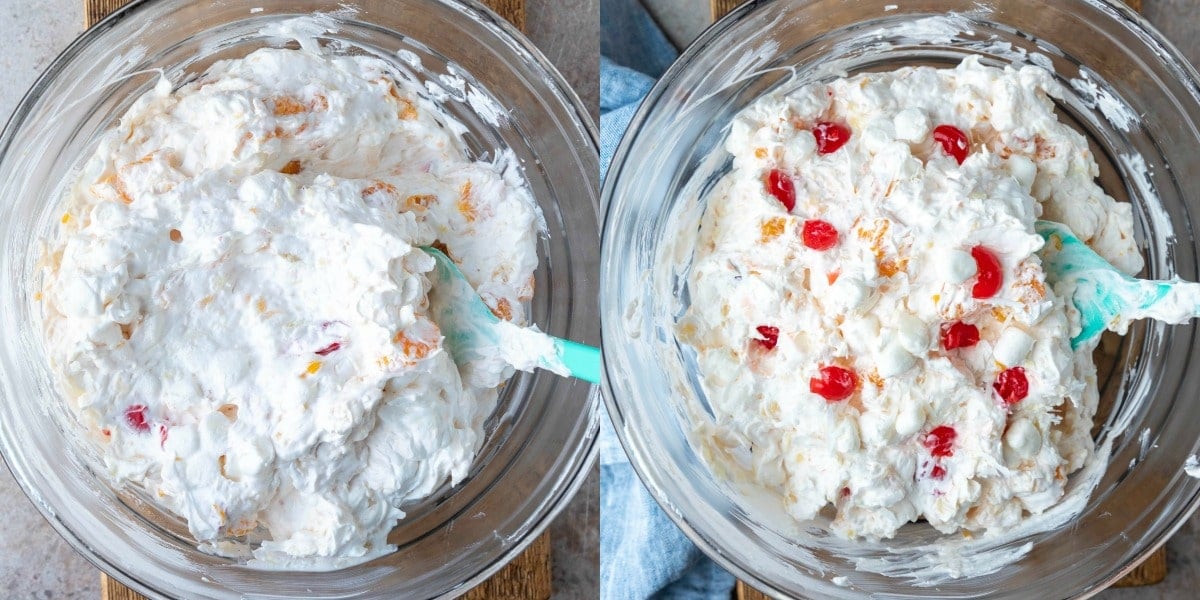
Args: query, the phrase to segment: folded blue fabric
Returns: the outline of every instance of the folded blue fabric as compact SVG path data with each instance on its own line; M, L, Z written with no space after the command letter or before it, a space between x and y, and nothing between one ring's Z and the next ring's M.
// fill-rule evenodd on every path
M600 150L601 178L606 176L609 164L624 132L642 100L652 87L655 80L632 69L620 66L606 57L602 56L600 74L600 136L601 146Z
M663 512L636 476L606 415L602 422L600 440L601 481L601 574L601 600L640 600L648 598L675 600L729 600L735 579L701 553ZM604 176L623 133L654 80L648 73L658 77L678 55L638 0L601 0L602 52L600 79L600 105L601 172Z
M653 79L659 78L678 56L677 50L658 26L640 0L602 0L600 7L601 27L600 47L601 55L615 63L629 68Z

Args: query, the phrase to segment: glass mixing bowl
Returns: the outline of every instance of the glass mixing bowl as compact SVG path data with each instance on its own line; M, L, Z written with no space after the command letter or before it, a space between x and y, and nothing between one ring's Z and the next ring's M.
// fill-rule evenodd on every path
M730 166L721 145L732 116L761 95L795 80L812 80L919 64L949 66L974 53L987 64L1036 63L1053 69L1066 92L1058 113L1087 135L1102 169L1101 183L1112 196L1135 203L1136 234L1147 258L1146 277L1200 279L1200 242L1194 236L1200 154L1200 90L1196 73L1149 24L1127 8L1093 0L860 0L748 2L704 33L652 89L631 124L613 160L602 195L607 209L602 237L601 294L606 403L631 462L664 510L703 551L734 574L766 592L805 597L946 597L1059 598L1087 596L1114 582L1178 529L1200 501L1200 481L1183 473L1184 461L1200 449L1194 425L1200 422L1200 369L1188 369L1197 339L1196 327L1139 323L1124 338L1110 337L1097 353L1103 404L1094 433L1099 445L1112 445L1108 460L1096 464L1097 485L1089 497L1079 493L1079 511L1048 531L1026 533L992 550L1022 557L990 573L975 562L971 541L947 539L925 524L909 524L891 541L847 543L829 534L827 517L787 531L787 517L715 478L690 443L687 410L706 406L691 353L676 340L672 324L688 303L686 280L669 266L686 260L691 250L677 240L693 236L707 190ZM955 579L929 574L939 565L976 574ZM1077 493L1087 477L1076 473L1070 483ZM938 555L940 543L959 550Z
M127 585L151 597L220 598L330 597L425 598L460 594L492 574L534 540L578 489L593 463L599 404L589 384L543 373L521 374L509 382L487 427L487 438L468 479L415 505L388 538L399 550L372 562L330 573L268 572L199 552L183 521L157 508L138 487L115 487L92 471L96 460L74 439L72 418L55 391L45 357L31 283L37 275L38 239L47 234L66 182L102 133L157 79L158 68L176 85L199 74L216 59L243 56L257 48L285 42L259 33L266 25L312 11L330 11L338 30L320 38L343 52L371 52L395 63L398 49L420 58L422 68L404 67L425 82L453 75L510 110L494 124L452 97L442 105L467 128L466 142L476 156L505 145L521 159L532 192L544 214L549 233L540 243L532 321L551 334L593 344L598 341L596 272L598 267L598 154L595 130L587 111L550 63L518 31L474 2L418 0L358 0L353 6L318 0L261 0L254 2L163 0L134 3L85 33L57 58L20 104L0 139L0 320L0 448L18 482L47 519L80 553Z

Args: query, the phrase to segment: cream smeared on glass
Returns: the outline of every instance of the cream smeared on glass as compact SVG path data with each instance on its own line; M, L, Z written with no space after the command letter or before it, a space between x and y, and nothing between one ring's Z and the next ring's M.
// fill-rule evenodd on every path
M690 306L678 325L679 337L693 347L714 419L698 425L701 450L719 473L736 481L750 481L780 496L792 518L805 521L832 506L834 530L846 537L887 538L906 522L923 519L943 532L1008 529L1057 504L1069 476L1095 452L1090 430L1098 399L1091 347L1072 352L1069 339L1079 327L1065 300L1048 287L1037 252L1043 243L1032 227L1039 217L1064 223L1110 262L1131 274L1141 269L1129 205L1115 202L1094 181L1098 170L1083 137L1056 119L1050 97L1061 92L1049 74L1038 67L992 69L969 57L956 69L909 68L809 85L761 99L738 115L725 145L734 168L711 192L688 276Z
M198 79L173 92L165 81L134 104L86 164L64 202L60 233L49 242L43 296L47 348L70 406L98 444L111 476L144 486L165 507L187 519L190 532L211 552L252 556L262 566L324 570L359 563L392 550L385 540L406 504L464 478L483 439L483 424L511 370L496 360L455 366L428 311L430 257L416 247L435 244L456 260L468 279L498 316L523 323L522 302L532 297L540 214L509 151L499 151L493 161L472 161L461 140L462 127L399 79L378 59L265 48L239 60L219 62Z

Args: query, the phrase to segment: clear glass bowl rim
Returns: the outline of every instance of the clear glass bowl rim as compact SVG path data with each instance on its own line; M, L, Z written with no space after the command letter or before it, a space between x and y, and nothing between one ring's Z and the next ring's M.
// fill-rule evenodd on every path
M614 207L622 201L618 194L618 175L623 172L639 137L646 134L644 127L661 103L671 101L664 98L678 80L711 51L739 23L771 1L767 0L750 0L739 5L700 34L657 81L640 104L615 151L602 187L601 200L603 208L601 280L602 310L602 334L605 356L620 354L621 338L609 328L608 322L622 319L625 307L614 307L612 299L604 297L610 289L609 269L615 261L610 253L614 252L613 233L618 227ZM640 480L667 515L703 553L739 579L773 595L781 593L772 583L733 560L714 539L691 522L689 517L653 480L646 465L656 448L656 442L631 438L628 414L621 409L624 402L633 402L638 399L618 397L615 380L624 376L606 368L602 389L605 404L621 444ZM1081 4L1101 10L1135 33L1185 86L1200 100L1200 76L1174 45L1153 28L1146 19L1122 1L1077 0ZM1142 548L1135 558L1082 596L1090 596L1108 587L1127 574L1168 540L1200 506L1200 496L1194 496L1155 541ZM811 0L782 0L794 4L806 4ZM633 438L641 438L645 434L639 433Z
M599 134L590 112L562 75L536 46L518 29L477 0L423 0L435 4L450 6L471 19L518 52L518 56L534 69L549 89L544 99L557 103L571 118L570 132L575 135L576 149L599 157ZM447 592L445 598L464 593L492 576L532 544L575 496L589 474L598 454L597 438L599 426L598 388L592 388L589 397L590 415L586 415L585 433L580 440L580 447L570 451L577 457L571 472L559 478L564 484L554 490L553 500L527 523L518 542L510 546L483 569ZM7 155L15 133L24 123L50 84L74 61L83 59L82 55L95 39L127 19L136 19L159 0L132 0L80 34L46 67L20 101L0 134L0 157ZM163 592L131 577L122 569L117 557L108 557L87 544L58 518L9 458L17 453L0 425L0 456L25 494L60 536L91 563L136 591L149 597L162 597ZM597 197L592 196L592 213L599 213ZM598 234L595 253L598 255Z

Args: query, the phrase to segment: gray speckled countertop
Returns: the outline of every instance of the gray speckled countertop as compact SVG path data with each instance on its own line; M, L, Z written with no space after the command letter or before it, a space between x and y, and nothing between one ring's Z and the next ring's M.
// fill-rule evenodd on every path
M6 507L4 523L0 525L0 599L99 599L98 572L54 533L21 492L6 469L0 467L0 506ZM82 30L82 0L0 0L0 73L5 78L0 90L0 117L7 118L27 88L56 55ZM528 34L566 77L594 112L598 104L598 0L528 0ZM598 593L598 483L594 472L574 501L552 527L555 598L595 598ZM1105 591L1099 596L1104 600L1171 600L1197 597L1200 589L1200 516L1195 516L1168 543L1169 574L1165 582L1155 586ZM1195 65L1200 63L1200 0L1145 0L1145 15L1166 34ZM707 25L707 0L646 0L674 41L683 45Z
M99 571L77 554L50 528L17 486L7 468L0 468L0 506L5 507L0 532L0 598L15 600L36 599L99 600ZM24 93L61 50L83 31L83 0L0 0L0 110L0 117L6 121ZM565 76L593 112L593 119L598 115L598 0L527 0L527 34ZM555 599L595 598L598 594L598 468L551 528Z

